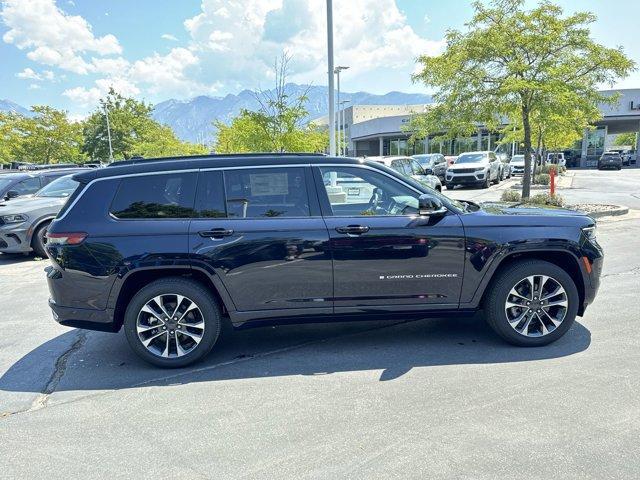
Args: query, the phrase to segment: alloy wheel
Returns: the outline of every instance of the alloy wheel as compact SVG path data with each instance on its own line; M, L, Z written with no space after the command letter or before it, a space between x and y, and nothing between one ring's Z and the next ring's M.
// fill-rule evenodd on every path
M155 297L150 300L142 307L137 316L136 329L138 338L144 347L151 353L159 357L168 358L175 358L184 356L194 350L200 343L203 337L205 326L203 314L197 304L187 297L177 294L163 294Z
M527 337L539 337L549 334L559 327L567 313L569 304L567 294L561 283L552 277L544 275L533 275L522 279L515 284L508 294L505 304L505 312L509 325L518 333Z

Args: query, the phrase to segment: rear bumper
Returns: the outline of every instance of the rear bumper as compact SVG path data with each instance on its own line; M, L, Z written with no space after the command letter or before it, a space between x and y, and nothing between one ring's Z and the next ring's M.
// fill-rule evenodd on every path
M113 314L108 310L98 310L84 309L69 307L65 307L57 305L54 300L50 298L49 305L52 310L54 319L62 325L72 327L93 330L108 332L115 332L118 330L114 327L113 318Z
M63 277L63 273L50 266L45 269L50 295L49 302L49 306L52 310L54 319L61 324L67 326L92 330L111 332L115 332L120 329L115 327L114 318L114 313L112 309L86 308L75 306L69 306L70 302L69 292L76 292L82 290L82 286L74 282L70 282ZM82 305L91 305L91 303L86 302ZM68 305L62 305L57 302L62 302ZM85 285L84 291L88 290Z

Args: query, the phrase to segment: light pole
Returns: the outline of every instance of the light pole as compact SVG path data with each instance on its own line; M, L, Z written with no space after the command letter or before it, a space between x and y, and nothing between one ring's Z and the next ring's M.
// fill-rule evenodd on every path
M337 77L337 103L338 107L337 118L336 124L337 124L336 130L338 141L337 143L338 147L338 154L342 156L343 148L340 142L341 135L340 126L340 103L341 105L340 98L340 72L349 68L348 66L338 66L333 70Z
M109 153L109 163L113 163L114 159L113 158L112 141L111 140L110 125L107 106L105 105L103 106L106 118L107 130L108 135Z
M334 126L335 116L334 78L333 38L332 4L332 0L327 0L327 36L328 58L328 66L329 112L329 127L330 153L331 157L336 155L336 142Z
M340 134L340 143L342 146L342 156L346 156L346 141L347 139L345 127L346 121L346 114L344 105L351 102L348 100L344 100L340 102L341 108L340 113L341 111L341 125L343 129L339 130ZM342 137L344 137L344 143L342 143Z

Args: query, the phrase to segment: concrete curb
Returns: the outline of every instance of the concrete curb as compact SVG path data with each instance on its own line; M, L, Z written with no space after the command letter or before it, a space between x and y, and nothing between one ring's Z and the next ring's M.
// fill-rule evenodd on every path
M620 216L629 213L629 207L624 206L620 205L610 205L618 208L611 210L591 212L584 212L591 217L595 219L600 218L611 216ZM574 209L580 211L579 205L573 206L569 205L564 208Z

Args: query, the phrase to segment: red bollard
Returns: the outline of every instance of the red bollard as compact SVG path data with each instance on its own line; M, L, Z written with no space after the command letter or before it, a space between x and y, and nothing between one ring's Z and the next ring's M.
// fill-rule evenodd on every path
M550 195L553 196L555 195L555 176L556 172L555 168L550 168Z

